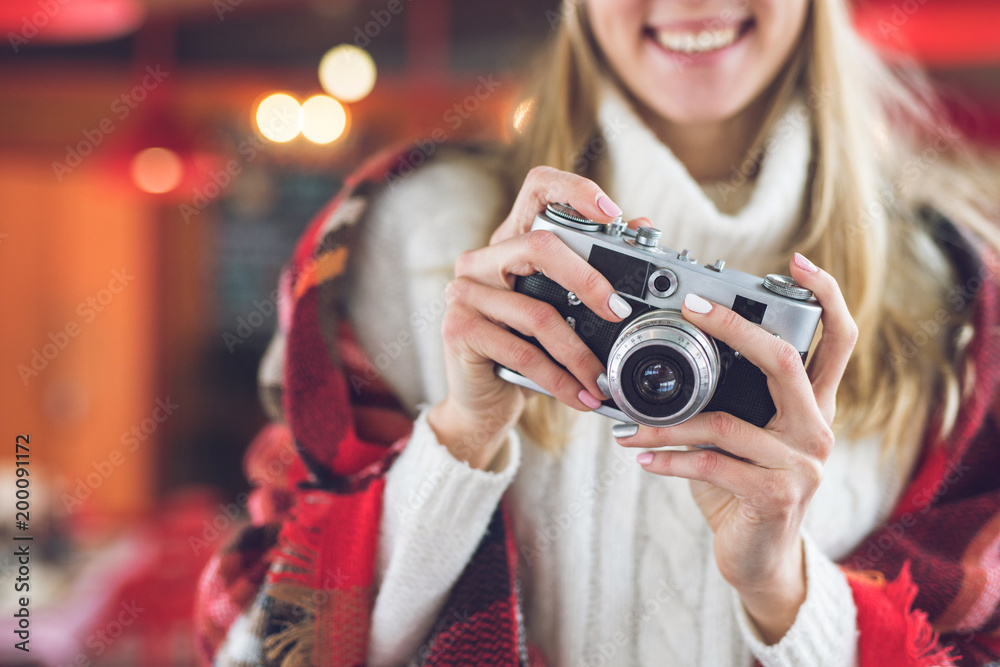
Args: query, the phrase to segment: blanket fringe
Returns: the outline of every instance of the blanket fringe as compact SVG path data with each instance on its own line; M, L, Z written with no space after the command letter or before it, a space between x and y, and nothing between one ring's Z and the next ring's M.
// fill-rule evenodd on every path
M297 621L290 621L279 631L266 637L264 641L264 651L268 665L279 665L283 667L310 667L316 664L314 652L315 646L315 623L317 612L312 592L309 588L285 584L268 587L267 595L277 602L293 606L302 612L302 618Z
M939 646L939 635L932 627L925 612L913 607L918 591L917 586L913 583L910 571L910 562L906 561L896 579L888 583L885 588L886 597L895 606L901 610L906 620L907 631L906 643L912 663L916 667L957 667L958 657L952 654L953 648Z
M320 535L328 507L327 503L310 503L308 496L299 499L289 520L283 525L275 550L276 557L268 576L266 594L277 604L287 609L295 609L290 618L285 618L283 628L265 639L264 651L269 665L279 665L283 667L314 667L328 661L316 659L316 626L319 615L319 602L315 594L320 574L321 545Z
M291 516L283 525L275 549L275 565L269 574L269 582L274 583L293 583L308 587L316 587L320 576L319 563L321 552L321 536L322 526L327 522L328 504L311 502L313 496L306 496L298 499Z

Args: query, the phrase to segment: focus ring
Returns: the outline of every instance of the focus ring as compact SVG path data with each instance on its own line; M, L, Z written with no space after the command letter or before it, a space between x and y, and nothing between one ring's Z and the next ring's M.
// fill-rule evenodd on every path
M607 372L611 397L619 408L629 419L646 426L665 427L681 423L699 413L712 399L719 379L720 361L714 339L686 321L679 312L670 310L657 310L638 316L621 332L611 349L608 362ZM633 355L651 347L664 347L678 354L689 365L692 372L690 399L677 410L669 414L657 416L643 412L630 402L622 382L633 382L631 375L626 371L629 360Z

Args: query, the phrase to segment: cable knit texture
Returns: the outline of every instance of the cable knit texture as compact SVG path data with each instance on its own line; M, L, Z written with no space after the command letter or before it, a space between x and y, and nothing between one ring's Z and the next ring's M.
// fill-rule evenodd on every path
M462 573L462 555L471 553L483 535L492 508L506 488L521 556L527 632L553 665L750 665L756 657L765 667L808 664L818 667L845 667L855 664L855 607L843 573L830 561L844 556L888 516L905 480L894 459L881 460L878 438L853 443L839 439L804 522L808 594L792 629L776 647L761 644L733 589L721 576L714 561L711 532L693 500L687 481L648 474L610 436L611 420L588 413L576 419L569 445L558 459L516 433L507 445L507 467L491 474L454 462L421 417L410 443L388 474L378 556L379 591L375 603L369 658L373 666L405 663L439 613L444 595ZM383 376L415 413L420 402L435 403L445 395L442 343L439 334L444 290L459 252L482 245L505 214L501 193L488 169L465 157L432 164L376 198L355 259L349 313L368 356L391 355ZM724 257L728 265L750 272L787 271L788 242L798 226L811 145L808 109L795 102L776 128L754 183L698 184L617 93L607 89L599 114L609 143L610 182L601 184L629 217L648 216L663 232L661 246L690 250L705 262ZM753 188L737 215L721 214L712 200L739 186ZM406 308L383 296L408 284ZM413 345L392 346L403 332L415 334ZM407 238L406 248L379 240Z
M608 85L599 110L600 124L610 138L608 152L610 184L602 184L623 210L627 219L646 215L663 233L659 244L678 250L688 249L702 261L727 260L727 266L759 275L778 269L787 274L787 256L783 252L799 225L810 154L810 125L808 108L796 100L777 123L761 160L748 156L727 181L700 185L689 174L684 166L636 115L627 101ZM720 212L713 198L728 203L731 198L746 197L745 189L758 161L761 167L746 204L735 216Z

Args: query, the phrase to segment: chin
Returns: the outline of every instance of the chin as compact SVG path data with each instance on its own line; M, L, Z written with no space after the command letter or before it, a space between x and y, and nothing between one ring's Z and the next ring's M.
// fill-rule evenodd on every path
M693 125L719 123L733 118L748 106L749 102L744 103L740 100L734 100L732 94L719 91L708 91L700 93L694 91L684 95L661 95L654 97L639 97L641 101L653 115L674 124L683 125Z

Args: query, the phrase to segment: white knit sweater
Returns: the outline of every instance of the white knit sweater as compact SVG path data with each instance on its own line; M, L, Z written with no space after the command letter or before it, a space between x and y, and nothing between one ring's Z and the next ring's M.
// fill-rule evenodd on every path
M620 448L611 436L612 421L592 413L578 416L566 451L557 459L515 431L505 445L506 466L498 472L483 472L456 461L437 440L421 412L408 446L388 473L377 565L378 590L372 622L369 661L374 666L405 664L426 636L448 594L477 545L501 496L507 491L521 557L528 634L553 665L660 665L749 666L755 657L766 666L846 667L855 664L856 611L844 576L834 564L886 517L902 488L905 475L892 460L881 461L878 441L839 442L826 466L825 479L811 503L804 525L807 597L790 632L774 647L762 644L736 593L720 575L713 557L712 534L692 498L687 481L651 475L634 462L636 451ZM459 252L482 246L507 211L495 181L478 160L463 156L430 164L375 198L354 261L348 313L369 356L386 355L385 376L411 410L439 401L446 393L440 323L444 308L443 291ZM608 159L610 182L601 184L629 218L646 215L663 231L661 246L690 250L704 262L725 257L727 265L751 272L787 271L780 253L798 224L809 156L808 110L795 103L780 124L751 190L731 195L747 201L735 217L720 213L715 203L728 199L730 184L701 187L617 94L607 91L600 116L610 146L598 159Z

